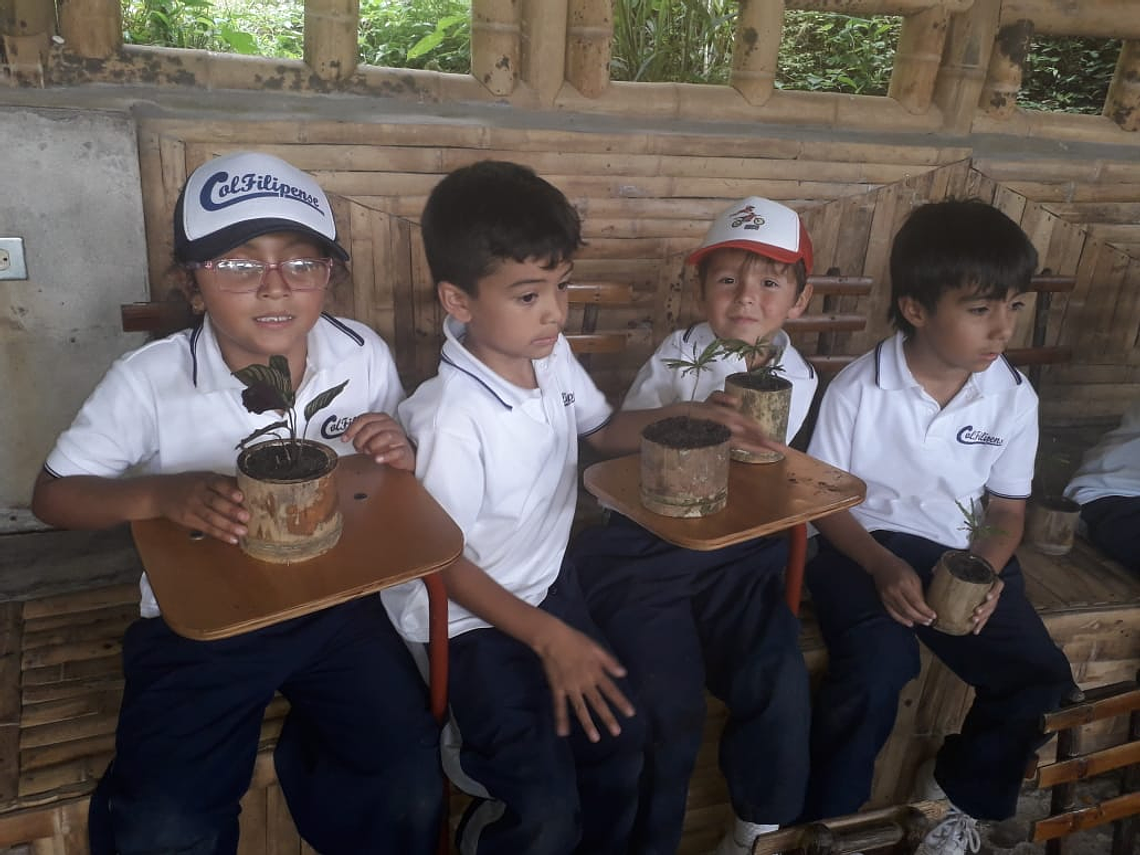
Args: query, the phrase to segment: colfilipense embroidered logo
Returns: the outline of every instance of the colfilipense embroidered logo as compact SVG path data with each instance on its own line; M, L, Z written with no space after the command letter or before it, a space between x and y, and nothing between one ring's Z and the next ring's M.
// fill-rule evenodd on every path
M575 402L575 398L574 393L570 392L562 392L562 399L565 407L571 406Z
M980 429L976 429L971 425L967 425L957 433L956 438L959 443L967 445L975 445L1004 446L1005 440Z
M199 199L202 208L209 211L219 210L250 199L276 197L293 200L306 205L324 216L318 197L305 190L283 182L274 175L267 173L247 173L239 175L231 175L224 171L219 171L208 178L202 188Z
M354 417L338 417L334 415L329 417L321 424L320 433L323 438L328 439L332 439L345 433L345 432L354 420Z
M731 228L743 228L747 230L758 230L765 222L762 216L756 213L753 205L747 205L732 215Z

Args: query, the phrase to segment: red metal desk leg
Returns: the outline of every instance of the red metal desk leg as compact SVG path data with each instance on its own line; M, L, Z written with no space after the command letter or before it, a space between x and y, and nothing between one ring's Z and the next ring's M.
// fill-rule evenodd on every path
M441 577L437 572L423 577L429 599L429 684L431 712L441 727L446 720L448 696L448 634L447 593ZM447 777L443 775L443 808L437 850L437 855L446 855L450 851L449 830L449 806L450 784Z
M798 616L799 612L806 554L807 534L805 523L799 523L788 530L789 542L789 548L785 578L787 603L791 611Z

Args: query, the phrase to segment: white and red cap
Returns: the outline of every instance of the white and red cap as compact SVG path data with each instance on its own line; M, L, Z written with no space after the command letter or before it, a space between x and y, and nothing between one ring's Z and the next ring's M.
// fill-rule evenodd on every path
M335 257L344 261L349 255L337 241L336 225L326 194L311 176L277 157L259 152L238 152L216 158L202 165L189 176L176 204L174 219L174 256L179 263L208 261L258 236L281 231L299 232L313 237Z
M709 253L722 248L744 249L789 265L802 260L809 275L812 269L813 251L810 238L798 214L791 208L764 198L755 196L742 199L723 211L711 225L701 245L687 257L687 263L696 264Z

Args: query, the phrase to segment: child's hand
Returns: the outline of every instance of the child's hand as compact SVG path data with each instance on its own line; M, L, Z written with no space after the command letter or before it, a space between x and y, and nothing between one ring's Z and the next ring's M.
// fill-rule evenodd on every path
M154 477L154 502L158 514L190 529L197 530L226 543L237 544L240 538L247 534L248 511L242 505L243 499L235 478L209 472L190 472Z
M738 449L755 453L771 450L783 453L787 450L786 444L767 438L760 429L756 421L740 412L740 399L721 390L712 392L705 402L694 404L693 416L707 418L718 422L729 428L732 434L732 447Z
M1004 581L998 576L983 602L974 610L973 617L974 626L972 633L978 636L996 609L1001 594L1004 588Z
M351 441L358 452L371 455L377 464L385 463L397 469L413 471L415 467L415 455L403 429L395 419L385 413L365 413L356 417L342 436L342 441Z
M551 688L557 735L565 737L571 732L567 707L572 710L590 741L599 742L600 735L591 715L591 709L612 736L619 735L621 729L610 707L614 707L627 718L634 715L634 707L610 678L625 676L625 670L611 654L587 636L560 621L551 621L549 632L534 648L540 657Z
M907 627L912 627L916 624L927 626L931 625L938 615L925 602L920 578L909 564L896 556L890 554L889 557L869 571L873 578L884 606L892 618Z

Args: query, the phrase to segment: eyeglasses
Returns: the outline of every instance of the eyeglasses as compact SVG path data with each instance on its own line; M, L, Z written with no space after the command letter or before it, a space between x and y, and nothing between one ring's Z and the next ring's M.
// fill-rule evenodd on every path
M334 261L330 258L299 258L273 263L267 263L255 260L223 258L216 260L186 264L187 269L205 269L213 272L216 286L221 291L235 293L250 293L260 290L268 271L276 269L290 289L296 291L314 291L326 288L330 280Z

